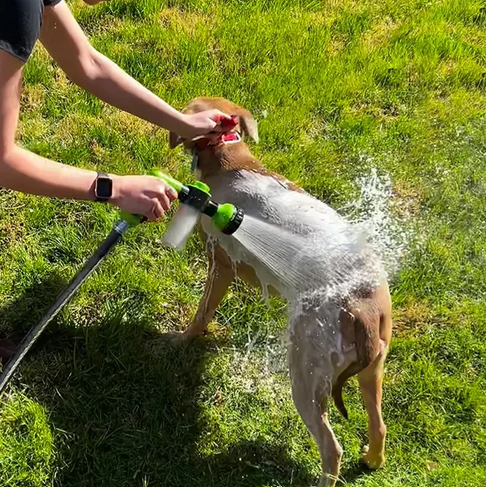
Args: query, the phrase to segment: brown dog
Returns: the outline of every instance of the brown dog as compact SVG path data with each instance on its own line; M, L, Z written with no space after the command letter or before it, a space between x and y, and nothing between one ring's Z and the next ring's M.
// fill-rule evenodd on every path
M306 425L318 443L322 462L322 474L320 486L334 486L338 477L342 453L342 449L335 437L328 420L328 403L331 395L342 414L347 415L342 399L342 388L347 379L357 373L369 420L369 446L365 447L363 460L371 469L383 466L386 428L381 415L382 382L384 362L391 339L391 302L386 281L382 276L376 285L357 283L350 293L330 299L313 294L309 297L297 299L280 281L278 275L273 275L258 258L238 248L234 238L216 233L209 222L202 220L202 237L208 242L210 267L204 294L193 322L181 336L188 338L194 338L204 333L233 279L237 276L257 286L263 285L261 276L266 275L265 282L272 293L279 293L290 300L289 339L288 356L294 404ZM333 242L329 249L336 249L335 241L349 230L349 224L325 204L315 199L284 178L265 169L243 142L225 144L225 137L215 137L184 143L185 147L195 155L197 177L208 184L216 201L233 203L242 208L246 213L297 232L314 225L318 236L323 235L322 248ZM226 100L198 98L192 101L184 111L188 114L214 108L238 117L239 123L233 131L258 141L257 123L248 111ZM172 133L169 141L172 148L183 142ZM331 250L329 261L334 268L340 268L339 259L333 259ZM368 253L363 252L361 261L366 261ZM327 228L345 230L336 232ZM324 281L326 270L322 268ZM317 266L315 273L322 272ZM321 248L319 240L316 250Z

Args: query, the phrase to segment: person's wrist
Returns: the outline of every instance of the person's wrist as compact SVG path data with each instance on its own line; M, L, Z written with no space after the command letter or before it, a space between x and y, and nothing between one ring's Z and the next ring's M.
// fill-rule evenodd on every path
M115 206L119 206L120 202L122 198L123 186L123 177L118 175L108 174L112 180L112 196L107 202Z
M172 126L170 130L180 136L183 136L189 132L191 127L188 115L178 111L174 116Z

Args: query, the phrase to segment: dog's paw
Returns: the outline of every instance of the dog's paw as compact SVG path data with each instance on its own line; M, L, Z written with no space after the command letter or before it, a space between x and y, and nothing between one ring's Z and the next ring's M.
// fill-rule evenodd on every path
M362 457L361 462L365 465L370 469L375 470L381 468L385 463L385 457L383 452L374 453L370 451L369 446L365 446L362 451Z
M179 345L185 345L190 343L194 338L189 336L185 333L181 332L170 332L168 335L169 340L171 344L176 346Z
M318 487L335 487L337 482L338 478L330 474L323 474L320 479L319 482Z
M181 332L171 332L167 334L169 338L171 344L176 345L185 345L189 344L204 334L197 334L191 333L187 331Z

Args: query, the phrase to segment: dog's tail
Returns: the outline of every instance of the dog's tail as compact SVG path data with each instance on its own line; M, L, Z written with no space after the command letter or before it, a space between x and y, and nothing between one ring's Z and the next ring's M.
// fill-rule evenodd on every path
M342 393L344 385L348 379L355 375L365 368L358 362L354 362L346 369L339 375L335 383L332 388L332 396L338 411L342 414L345 419L348 419L348 413L346 408L344 404Z
M339 375L332 387L332 396L338 411L342 414L345 419L348 419L348 413L344 403L342 394L344 385L348 379L365 369L374 361L379 354L381 349L380 340L380 322L386 318L382 316L376 326L366 326L362 320L354 320L355 341L357 349L357 361L354 362Z

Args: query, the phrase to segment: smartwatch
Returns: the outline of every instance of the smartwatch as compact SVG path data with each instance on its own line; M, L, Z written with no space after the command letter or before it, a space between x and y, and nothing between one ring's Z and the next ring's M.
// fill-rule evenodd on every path
M94 187L95 201L101 202L105 202L109 201L112 196L113 192L113 182L108 174L98 172Z

